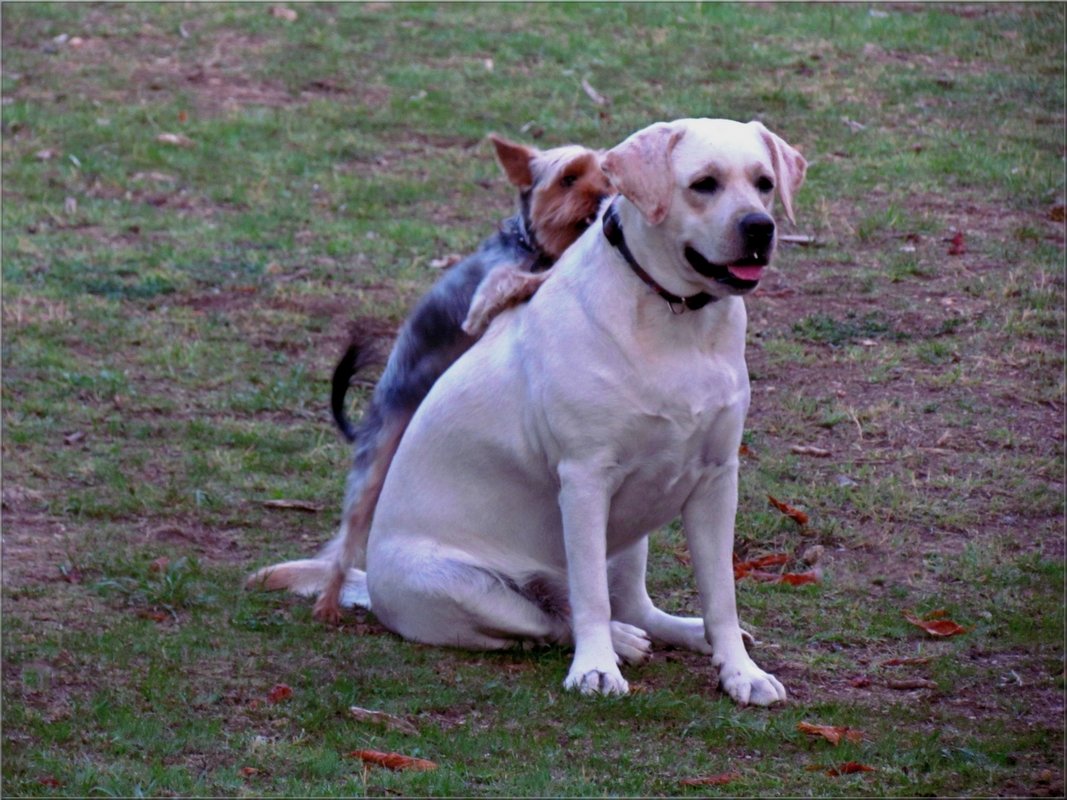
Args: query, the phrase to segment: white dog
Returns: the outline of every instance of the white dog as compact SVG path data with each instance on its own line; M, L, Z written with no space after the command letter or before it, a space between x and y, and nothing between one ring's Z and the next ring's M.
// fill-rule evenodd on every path
M770 705L787 697L781 682L755 665L743 645L736 607L732 566L739 444L749 401L749 384L744 355L746 313L742 295L755 287L775 248L775 225L769 214L775 189L791 219L793 196L805 177L806 162L798 152L758 122L689 119L647 127L604 155L603 169L620 193L594 225L566 252L530 303L502 313L479 343L442 376L412 419L385 481L370 535L365 579L371 605L384 626L413 641L475 649L503 648L519 641L574 644L575 655L564 685L587 693L622 694L629 690L618 663L642 661L655 641L710 654L725 692L740 704ZM653 606L645 587L647 535L681 514L701 599L702 619L671 616ZM365 577L353 569L352 589Z

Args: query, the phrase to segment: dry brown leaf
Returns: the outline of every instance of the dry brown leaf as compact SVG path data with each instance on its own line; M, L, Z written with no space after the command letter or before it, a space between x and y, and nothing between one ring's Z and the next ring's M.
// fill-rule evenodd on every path
M841 775L876 771L876 769L867 765L862 764L858 762L846 762L838 767L827 769L826 774L832 777L837 777Z
M680 780L680 784L684 786L715 786L724 785L736 780L740 779L741 775L735 772L729 772L715 775L687 778Z
M882 662L880 666L884 667L889 666L914 665L920 665L927 664L931 659L927 657L923 658L917 657L912 658L892 658Z
M288 699L293 696L293 690L286 684L280 683L273 686L266 696L270 703L278 703Z
M789 556L783 553L764 556L753 560L740 562L734 554L734 574L735 580L748 576L764 580L777 580L778 576L770 573L760 573L759 571L762 567L783 565L789 561Z
M804 526L808 524L809 519L808 515L804 512L778 500L772 496L768 494L769 504L796 522L799 526Z
M896 690L936 689L939 688L936 682L926 679L903 679L899 680L891 679L886 682L887 687Z
M166 572L170 564L169 558L165 556L161 556L150 563L148 569L152 573L159 573Z
M822 458L826 458L832 455L831 451L819 447L802 445L793 445L790 449L792 453L796 454Z
M359 721L382 725L388 729L408 735L414 735L418 733L417 727L402 718L384 712L367 709L352 705L348 710L353 717Z
M395 753L389 753L373 750L355 750L347 754L351 757L359 758L365 763L381 766L393 770L403 770L428 771L436 769L438 765L434 762L429 760L407 756Z
M251 777L257 775L260 771L256 768L248 766L240 768L239 772L242 776L247 777Z
M321 511L323 507L307 501L279 499L280 500L271 500L263 502L264 507L273 509L284 510L295 510L310 513L317 513Z
M832 744L836 746L843 738L854 743L862 743L863 736L862 732L843 726L832 726L803 722L797 723L797 731L815 736L821 736Z
M942 618L947 614L944 610L938 610L925 615L921 619L908 612L903 612L904 618L910 623L921 628L929 634L941 638L948 637L964 633L969 630L949 619Z
M796 586L819 582L820 578L816 570L810 570L802 573L785 573L778 577L778 583Z

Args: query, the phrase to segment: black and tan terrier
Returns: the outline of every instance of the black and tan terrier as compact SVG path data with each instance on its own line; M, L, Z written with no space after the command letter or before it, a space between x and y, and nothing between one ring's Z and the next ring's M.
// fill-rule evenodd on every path
M332 381L331 405L334 418L347 440L355 442L353 465L347 479L342 521L338 534L313 558L288 562L259 570L250 577L248 585L318 596L314 614L323 621L337 621L348 569L365 565L366 543L379 493L401 438L416 409L445 370L473 345L495 315L505 308L532 295L560 255L595 221L602 201L614 192L600 168L600 154L575 144L542 151L490 135L499 161L510 182L519 189L519 212L508 220L471 255L451 268L420 301L403 326L362 420L354 429L344 415L344 399L352 376L367 359L363 341L354 340L337 366Z

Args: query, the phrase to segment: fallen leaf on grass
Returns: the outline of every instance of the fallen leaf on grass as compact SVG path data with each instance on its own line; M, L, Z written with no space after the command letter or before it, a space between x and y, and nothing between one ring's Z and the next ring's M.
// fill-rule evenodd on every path
M768 494L769 504L796 522L799 526L804 526L808 524L809 519L808 515L804 512L778 500L772 496Z
M51 788L59 788L64 785L52 775L48 775L38 779L38 783L39 785Z
M429 268L437 270L444 270L450 268L461 260L462 260L462 256L455 254L448 254L438 258L434 259L429 262Z
M279 703L292 697L293 691L288 685L279 683L273 686L267 695L267 699L272 703Z
M890 666L913 665L920 665L927 664L931 659L927 657L924 658L914 657L912 658L891 658L881 663L882 667Z
M790 449L792 453L796 454L822 458L826 458L832 455L831 451L819 447L802 445L793 445Z
M826 774L832 777L837 777L841 775L877 771L873 767L856 762L846 762L838 767L827 769Z
M1067 218L1067 210L1063 204L1059 204L1052 206L1049 212L1049 220L1056 222L1064 222Z
M691 559L685 542L683 542L673 550L673 555L678 562L684 566L689 566L691 563ZM736 566L735 568L735 579L736 577Z
M147 619L159 623L165 622L169 618L167 613L159 610L146 610L139 611L138 616L142 618Z
M170 564L169 558L165 556L161 556L150 563L147 570L151 573L159 573L166 572Z
M156 136L157 141L163 144L182 147L192 147L194 143L191 139L183 134L163 133Z
M849 681L850 685L855 688L866 688L870 686L872 682L870 678L866 676L858 676L853 678Z
M950 245L948 251L948 255L953 256L957 256L965 254L967 252L965 244L965 240L963 232L959 231L950 240Z
M904 618L910 623L921 628L929 634L938 637L948 637L967 632L969 629L962 626L949 619L942 618L947 614L944 610L938 610L925 615L921 619L908 612L903 612Z
M758 461L758 456L751 449L748 445L742 444L739 448L739 456L743 457L752 458Z
M735 553L733 567L735 580L751 575L759 580L759 574L752 575L763 567L783 565L789 561L789 555L784 554L773 554L761 557L757 559L742 562L737 560ZM777 579L777 575L771 575L772 579ZM761 573L764 575L770 575L770 573Z
M276 18L282 19L288 22L295 22L299 15L294 10L281 6L272 6L269 10L270 15Z
M269 500L263 502L264 507L273 509L284 510L295 510L310 513L317 513L322 510L322 506L306 501L281 499L277 500Z
M257 768L246 766L247 767L242 767L239 771L240 774L245 777L251 777L256 775L260 772Z
M797 731L815 736L821 736L832 744L836 746L843 738L854 743L860 743L863 739L863 732L844 726L832 726L802 722L797 723Z
M896 690L933 689L939 688L937 683L931 680L923 679L900 679L902 680L889 679L886 684L890 688Z
M681 779L680 784L684 786L715 786L724 785L736 780L740 779L741 775L735 772L721 774Z
M818 574L815 570L811 570L801 573L784 573L778 577L778 582L786 585L797 586L812 583L818 583L820 579Z
M360 759L366 763L384 767L393 770L431 771L437 768L437 764L432 761L403 755L395 753L388 753L372 750L354 750L347 755Z
M353 717L359 721L382 725L388 729L409 735L414 735L419 732L411 723L399 717L384 712L367 709L352 705L349 710Z
M585 77L581 81L581 85L583 90L590 99L598 106L604 106L608 105L610 101L593 87Z

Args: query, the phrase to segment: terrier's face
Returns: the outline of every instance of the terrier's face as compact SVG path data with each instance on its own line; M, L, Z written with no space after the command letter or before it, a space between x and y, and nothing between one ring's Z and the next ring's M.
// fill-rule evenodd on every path
M600 167L600 153L577 145L570 145L543 151L510 142L491 135L499 159L511 183L522 191L528 212L528 224L534 237L546 256L554 261L595 221L600 203L615 192Z

